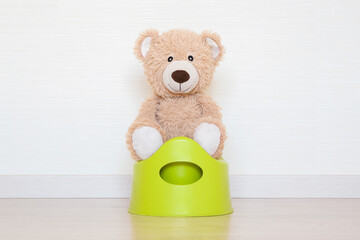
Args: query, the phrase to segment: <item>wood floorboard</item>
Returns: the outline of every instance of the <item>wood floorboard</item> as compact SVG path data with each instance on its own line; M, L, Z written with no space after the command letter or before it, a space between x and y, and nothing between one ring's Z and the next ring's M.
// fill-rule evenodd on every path
M283 239L292 240L323 240L360 240L360 199L233 199L234 213L230 215L211 217L192 217L188 218L160 217L151 217L131 215L127 211L129 200L125 199L0 199L0 240L17 240L21 239L32 240L66 240L70 239L83 240L110 240L129 239L142 240L153 239L166 240L189 239L205 240L220 239L231 239L250 240L254 239L279 240Z

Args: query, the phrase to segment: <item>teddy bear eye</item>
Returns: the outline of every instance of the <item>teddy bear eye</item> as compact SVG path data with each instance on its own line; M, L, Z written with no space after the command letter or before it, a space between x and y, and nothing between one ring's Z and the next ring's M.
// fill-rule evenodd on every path
M189 55L188 58L189 61L193 61L194 60L193 56Z
M168 59L168 62L170 62L174 59L173 58L171 55Z

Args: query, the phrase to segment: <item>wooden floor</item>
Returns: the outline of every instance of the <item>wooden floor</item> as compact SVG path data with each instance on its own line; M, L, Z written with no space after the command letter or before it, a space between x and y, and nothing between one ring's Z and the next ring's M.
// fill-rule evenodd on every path
M50 240L55 239L68 240L77 239L75 240L142 239L176 240L185 239L207 240L218 239L233 239L246 240L250 239L283 240L307 240L311 239L322 240L346 240L351 239L360 240L360 199L233 199L234 213L230 215L211 217L178 218L135 216L127 213L128 199L2 199L0 203L0 240L7 240Z

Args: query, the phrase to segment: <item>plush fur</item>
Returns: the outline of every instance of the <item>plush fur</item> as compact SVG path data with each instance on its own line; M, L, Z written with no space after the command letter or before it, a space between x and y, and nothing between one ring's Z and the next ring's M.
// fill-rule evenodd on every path
M161 135L164 142L172 138L179 136L183 136L193 138L195 130L201 123L208 123L213 124L219 128L220 134L220 142L216 151L212 156L216 158L220 157L222 153L226 137L225 128L223 124L220 109L212 99L203 93L211 83L215 69L223 55L224 49L217 34L206 31L200 34L187 30L176 29L164 33L160 35L158 31L154 30L147 30L140 35L136 43L134 51L138 59L143 62L146 77L154 91L154 95L145 101L142 106L137 117L129 129L127 136L127 144L133 158L137 160L141 160L133 146L133 134L135 130L145 126L155 128ZM173 61L188 61L196 68L198 75L198 84L189 92L185 93L172 91L167 88L163 81L163 74L165 69L170 63L168 60L169 56L173 57ZM142 47L144 40L151 36L151 41L150 46L145 56ZM188 59L189 55L193 56L193 62Z

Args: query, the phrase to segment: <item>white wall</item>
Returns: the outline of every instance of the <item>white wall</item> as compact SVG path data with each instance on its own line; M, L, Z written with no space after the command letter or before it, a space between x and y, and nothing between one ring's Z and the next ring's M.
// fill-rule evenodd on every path
M133 163L126 148L124 135L137 112L142 101L152 93L145 80L142 67L132 54L133 44L139 32L149 27L164 31L176 27L189 28L199 32L206 28L220 33L227 51L224 61L218 69L209 93L223 108L224 119L229 135L224 155L230 164L231 174L252 175L360 175L360 1L273 0L269 1L210 0L204 1L165 0L149 1L92 0L42 1L23 1L1 0L0 5L0 175L107 175L130 174Z

